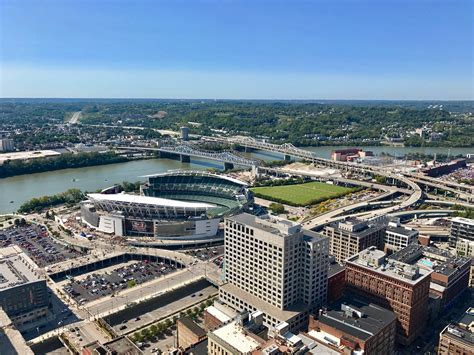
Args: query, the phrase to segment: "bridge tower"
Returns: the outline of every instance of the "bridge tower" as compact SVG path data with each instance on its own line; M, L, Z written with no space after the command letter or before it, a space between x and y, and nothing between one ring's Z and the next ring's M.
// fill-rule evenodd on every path
M234 168L234 164L233 163L225 162L224 163L224 170L227 171L225 170L230 170Z
M180 161L183 163L190 163L191 160L189 155L181 154L180 155Z

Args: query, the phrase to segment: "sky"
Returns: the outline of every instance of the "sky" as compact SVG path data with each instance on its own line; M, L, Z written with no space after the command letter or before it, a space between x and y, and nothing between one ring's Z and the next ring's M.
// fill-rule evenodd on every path
M0 97L134 98L273 99L355 99L474 100L474 12L472 0L287 0L187 0L0 0Z

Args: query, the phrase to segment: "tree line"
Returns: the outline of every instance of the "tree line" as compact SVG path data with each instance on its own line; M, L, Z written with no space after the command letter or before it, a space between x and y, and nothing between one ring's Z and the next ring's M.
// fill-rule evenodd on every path
M117 163L128 161L126 157L120 156L112 152L105 153L92 152L88 153L77 153L79 154L68 153L62 154L58 156L25 160L6 160L3 165L0 165L0 178L4 178L19 175L36 173L63 169L84 167Z

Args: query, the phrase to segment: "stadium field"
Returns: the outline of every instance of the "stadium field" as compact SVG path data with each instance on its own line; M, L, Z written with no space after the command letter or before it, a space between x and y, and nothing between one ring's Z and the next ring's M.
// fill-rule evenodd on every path
M318 182L310 182L308 183L290 185L263 187L256 187L251 189L256 197L257 197L282 203L295 206L305 206L315 204L331 198L340 197L351 192L354 192L356 189Z

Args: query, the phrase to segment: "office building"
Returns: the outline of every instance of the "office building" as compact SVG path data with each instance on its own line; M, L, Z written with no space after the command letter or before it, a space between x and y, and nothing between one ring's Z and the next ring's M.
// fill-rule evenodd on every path
M258 217L244 213L225 219L225 283L219 290L220 300L240 312L244 310L250 311L261 310L264 314L264 324L269 327L273 327L282 322L287 322L292 330L298 329L307 323L309 312L313 311L326 302L327 288L328 256L328 239L318 233L302 229L301 225L290 221L268 216Z
M0 306L6 313L12 321L18 328L38 320L47 314L49 299L46 280L40 276L38 267L18 246L11 246L0 249Z
M454 217L452 221L450 232L450 240L454 245L458 239L463 239L471 241L474 241L474 220L466 218L458 217Z
M470 355L474 354L474 308L470 307L458 321L450 324L445 328L444 328L440 334L440 338L438 348L438 355L448 355L455 354Z
M389 355L394 353L396 332L396 323L397 317L393 312L376 305L351 297L349 298L344 298L340 301L319 312L319 316L311 316L309 326L308 335L319 342L322 343L343 354L357 354L372 355L385 354Z
M337 262L342 263L348 258L369 247L374 246L382 251L384 242L386 226L385 222L375 221L368 221L355 218L348 218L346 220L332 223L324 228L323 234L329 237L330 249L330 255L334 256Z
M13 139L5 138L1 138L0 141L0 152L9 152L14 150L14 143Z
M440 299L442 308L449 307L469 286L469 282L471 262L471 257L455 257L446 250L442 250L434 247L424 246L416 244L412 244L407 247L388 257L389 260L394 260L426 270L431 271L430 294Z
M431 271L391 259L387 259L385 253L373 247L371 247L346 260L346 288L349 292L365 298L370 301L393 311L396 315L398 320L397 331L397 340L403 344L409 344L424 330L428 309L428 305Z
M189 128L184 126L182 127L180 127L180 131L181 139L185 141L187 141L189 138Z
M414 229L401 226L399 219L388 222L386 230L384 244L384 250L387 252L395 252L408 246L409 244L416 243L419 233L418 231Z
M474 240L465 239L459 238L456 242L456 249L457 255L474 257Z

